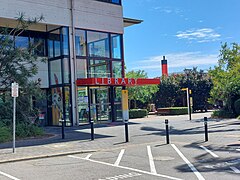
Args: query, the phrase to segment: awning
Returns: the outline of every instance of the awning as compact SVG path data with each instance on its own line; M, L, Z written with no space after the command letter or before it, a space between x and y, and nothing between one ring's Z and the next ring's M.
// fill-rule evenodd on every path
M113 86L133 86L150 85L155 85L160 84L160 78L151 79L135 78L79 78L81 79L77 79L76 82L77 86Z
M124 27L133 26L131 25L139 24L143 22L143 20L134 19L128 18L123 18L124 26Z

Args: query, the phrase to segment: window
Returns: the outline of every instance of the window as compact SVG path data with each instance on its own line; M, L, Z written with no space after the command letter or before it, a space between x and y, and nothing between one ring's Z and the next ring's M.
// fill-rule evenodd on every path
M121 5L121 0L98 0L96 1L106 2L110 3L117 4Z
M88 53L90 57L105 57L109 58L110 56L109 46L109 42L108 33L98 32L89 31L88 30L87 35Z
M121 48L121 35L115 34L111 34L111 40L112 54L112 58L116 59L120 59L122 58L122 54L120 53L122 53Z
M89 76L92 77L106 77L104 78L110 77L109 62L110 61L104 60L90 60L89 71Z
M113 75L111 75L115 78L122 78L122 62L120 61L112 61L112 69Z
M76 50L76 55L79 56L86 56L86 42L85 31L83 30L76 30L75 42Z
M57 85L62 84L62 79L61 64L61 59L58 60L50 61L50 71L51 75L50 73L51 79L51 85Z
M87 64L86 59L77 59L77 68L76 66L77 70L77 78L87 78Z

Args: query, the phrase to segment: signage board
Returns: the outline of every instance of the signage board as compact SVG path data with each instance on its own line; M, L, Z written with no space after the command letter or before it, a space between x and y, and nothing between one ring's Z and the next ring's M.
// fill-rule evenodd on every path
M19 89L18 83L15 83L15 82L11 84L11 91L12 97L18 97L19 91L18 93Z
M129 120L129 116L128 101L128 90L122 90L122 113L123 121L126 122Z

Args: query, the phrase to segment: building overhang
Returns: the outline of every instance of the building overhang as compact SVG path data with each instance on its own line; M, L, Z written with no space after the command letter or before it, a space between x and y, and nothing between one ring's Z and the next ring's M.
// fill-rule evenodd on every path
M124 24L124 27L126 27L134 25L139 24L143 22L143 20L134 19L130 18L125 18L124 16L123 20Z
M160 78L151 79L135 78L78 78L76 82L77 86L135 86L152 85L156 85L160 84Z

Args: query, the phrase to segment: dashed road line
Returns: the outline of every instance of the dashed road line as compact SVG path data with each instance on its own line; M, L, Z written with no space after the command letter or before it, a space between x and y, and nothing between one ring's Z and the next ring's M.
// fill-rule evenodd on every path
M0 174L13 180L21 180L13 176L8 174L1 171L0 170Z
M190 162L182 153L174 144L171 144L171 145L178 154L186 163L193 172L197 177L199 180L206 180L204 178L198 171L194 166L191 162L190 164Z
M82 160L86 160L91 162L105 165L115 167L115 168L119 168L128 170L137 172L150 175L154 176L161 177L174 180L183 180L178 178L177 178L166 175L160 174L156 174L149 172L133 168L122 166L114 166L114 164L112 164L104 162L94 160L90 159L82 158L77 156L69 155L68 156L68 157Z
M157 174L154 162L151 150L151 147L149 146L147 146L147 149L149 160L151 173L156 174Z
M118 166L119 165L125 151L125 149L122 149L120 152L116 161L114 164L116 166Z
M239 174L240 172L240 170L235 167L231 166L230 167L235 173Z
M201 145L199 146L214 157L216 158L220 157L205 147Z

